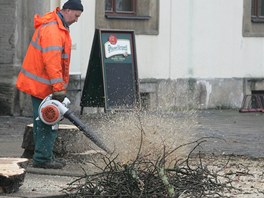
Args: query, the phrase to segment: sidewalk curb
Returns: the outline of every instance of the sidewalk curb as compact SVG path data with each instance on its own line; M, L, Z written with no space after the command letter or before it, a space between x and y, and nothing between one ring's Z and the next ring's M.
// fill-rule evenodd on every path
M77 177L81 177L85 176L85 173L82 174L78 172L74 172L65 170L47 169L33 168L30 167L26 169L27 174L28 173L35 174L45 175L56 176L60 176Z

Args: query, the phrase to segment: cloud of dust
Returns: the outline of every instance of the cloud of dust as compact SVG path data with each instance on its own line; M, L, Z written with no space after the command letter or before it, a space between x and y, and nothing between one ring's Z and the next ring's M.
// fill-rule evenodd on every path
M118 154L119 159L124 162L136 159L136 157L140 148L140 143L142 139L141 156L148 156L154 159L157 157L162 156L165 147L166 151L170 151L181 145L189 143L193 141L195 129L198 126L197 121L197 115L195 111L190 110L185 112L173 113L161 113L139 112L129 112L109 113L97 120L97 128L106 145L112 150L114 150L114 154ZM183 157L189 154L190 150L186 145L180 149L176 149L172 156L173 160ZM143 134L143 138L141 138L141 130Z

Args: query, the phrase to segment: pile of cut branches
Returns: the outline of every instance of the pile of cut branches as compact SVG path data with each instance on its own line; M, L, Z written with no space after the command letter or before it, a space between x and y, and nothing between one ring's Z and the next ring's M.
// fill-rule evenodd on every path
M196 159L193 158L195 149L207 140L205 137L198 140L187 144L185 144L180 146L173 150L168 152L164 146L163 152L161 156L154 160L150 160L149 156L142 156L140 153L140 148L135 160L125 163L118 162L117 157L119 156L111 157L103 156L104 166L99 173L84 176L77 179L70 183L64 191L66 193L71 197L152 197L177 197L181 198L214 197L223 197L223 192L232 189L232 181L228 175L219 174L219 172L209 170L206 164L204 164L202 155L199 155L199 151L195 153ZM192 150L189 154L186 159L178 160L177 156L169 162L167 160L170 155L170 160L177 149L190 144L195 144Z

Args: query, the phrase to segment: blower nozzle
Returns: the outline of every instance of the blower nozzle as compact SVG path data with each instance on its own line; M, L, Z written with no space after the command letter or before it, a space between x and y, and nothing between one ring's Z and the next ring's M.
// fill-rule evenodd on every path
M87 137L93 142L100 148L107 152L109 152L109 150L96 134L84 124L82 123L80 119L75 116L72 111L71 111L67 108L70 103L70 100L66 97L62 103L57 100L52 99L52 95L48 95L42 102L39 107L39 118L46 124L51 125L55 125L64 117L70 120L79 130L83 132L83 134Z

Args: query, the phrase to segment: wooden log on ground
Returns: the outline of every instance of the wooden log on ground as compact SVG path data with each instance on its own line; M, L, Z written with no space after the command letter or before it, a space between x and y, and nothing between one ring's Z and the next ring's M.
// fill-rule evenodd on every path
M28 159L24 158L0 158L0 194L3 193L13 193L18 191L20 186L23 184L26 172L26 170L25 169L28 162Z
M94 146L91 140L86 137L75 125L64 124L60 124L59 127L58 132L58 136L55 143L53 151L54 151L54 153L61 156L72 153L81 153L91 149L91 146ZM24 134L24 139L22 145L22 147L29 150L34 149L33 137L32 133L33 129L33 124L30 124L26 126ZM24 142L26 139L26 143Z

